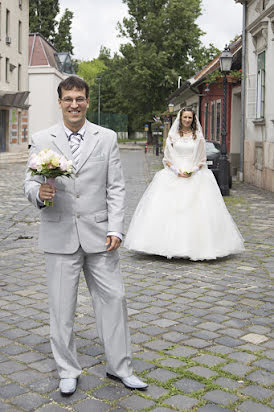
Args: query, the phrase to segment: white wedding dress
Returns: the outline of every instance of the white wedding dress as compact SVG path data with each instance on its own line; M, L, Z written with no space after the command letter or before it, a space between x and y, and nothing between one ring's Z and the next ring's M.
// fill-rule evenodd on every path
M243 251L244 250L243 239L226 207L213 173L206 167L205 142L203 137L198 135L197 140L190 137L181 137L174 140L167 139L164 161L165 168L157 173L141 199L132 218L125 241L125 247L133 251L164 256L168 258L176 257L187 258L194 260L214 259ZM203 164L202 168L188 178L178 177L166 164L167 160L175 167L184 171L193 170L193 167Z

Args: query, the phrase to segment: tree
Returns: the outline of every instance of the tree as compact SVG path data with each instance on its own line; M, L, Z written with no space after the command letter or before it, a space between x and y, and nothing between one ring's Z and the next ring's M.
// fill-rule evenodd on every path
M124 19L122 23L118 24L120 36L128 38L129 42L120 46L120 54L115 54L113 58L102 48L98 60L103 60L105 67L101 73L101 110L127 114L129 118L129 124L130 130L142 130L145 122L152 119L155 114L166 110L168 96L176 89L179 75L185 80L190 77L213 57L218 51L211 44L209 48L202 46L200 38L203 33L195 22L201 13L201 0L122 0L128 5L129 17ZM97 107L98 83L94 82L91 86L91 107Z
M73 54L73 48L71 34L71 28L73 13L67 7L58 24L57 16L60 10L59 4L59 0L31 0L29 7L29 32L42 34L47 40L53 44L57 51L62 52L68 52Z
M60 52L67 52L71 54L73 54L73 49L71 32L71 28L73 16L73 12L66 8L64 13L59 22L58 29L56 34L54 38L54 45L56 49Z
M59 12L59 0L31 0L29 6L29 28L30 32L35 33L39 33L43 35L46 39L52 42L55 37L55 29L57 24L56 17Z
M143 127L144 122L151 119L154 113L166 109L166 100L177 84L178 75L185 80L193 75L201 66L201 60L204 61L205 51L201 44L200 38L203 33L195 22L201 13L201 0L122 0L127 4L130 17L123 20L119 25L120 35L129 39L130 43L122 45L120 49L124 60L120 66L120 72L115 75L119 77L119 87L124 100L119 105L127 107L130 123L134 129Z

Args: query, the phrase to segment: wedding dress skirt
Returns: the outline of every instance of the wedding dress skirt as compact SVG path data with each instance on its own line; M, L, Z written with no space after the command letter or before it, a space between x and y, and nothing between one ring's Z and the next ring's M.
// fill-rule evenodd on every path
M168 258L176 257L189 258L193 260L209 260L244 251L243 239L226 207L213 173L205 166L188 178L181 178L174 174L169 168L165 168L157 173L141 199L132 218L125 241L125 247L133 251L164 256ZM183 171L189 170L193 166L191 153L194 151L195 141L183 140L175 145L176 154L173 158L173 165Z

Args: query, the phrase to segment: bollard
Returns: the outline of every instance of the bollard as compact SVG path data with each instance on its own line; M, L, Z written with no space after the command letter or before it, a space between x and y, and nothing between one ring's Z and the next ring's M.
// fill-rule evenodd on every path
M145 144L145 153L147 153L147 148L148 150L147 144Z

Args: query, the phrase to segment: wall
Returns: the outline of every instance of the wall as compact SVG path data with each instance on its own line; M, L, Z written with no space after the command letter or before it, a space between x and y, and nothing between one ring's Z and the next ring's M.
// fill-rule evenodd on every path
M0 18L1 22L0 27L0 90L3 91L17 92L19 90L18 85L18 65L21 64L21 85L20 90L24 91L28 90L28 77L27 73L28 61L28 41L29 19L29 0L22 0L22 8L19 8L19 2L14 0L1 0L1 14ZM10 29L9 36L11 40L10 44L6 44L6 9L10 10ZM9 76L8 82L6 82L5 74L6 58L9 58L10 63L16 67L13 70L8 72ZM21 53L18 49L18 25L19 19L22 23L22 33L21 40L22 44Z
M57 88L60 82L68 76L63 74L54 68L46 66L33 66L29 68L29 80L30 94L29 101L30 105L29 112L29 120L30 136L40 130L47 128L60 121L62 118L58 103L58 99Z
M22 0L22 7L19 7L19 1L12 0L2 0L0 4L0 94L3 95L7 92L13 94L28 91L28 76L27 72L28 62L28 41L29 19L29 0ZM28 114L27 109L21 109L17 107L12 107L4 104L0 109L5 111L6 123L6 135L1 137L5 143L5 150L12 152L20 152L27 149L28 123ZM8 37L6 33L6 10L9 10L9 24ZM20 42L21 46L19 49L19 20L21 23L21 31ZM8 69L6 72L6 59L10 59ZM21 67L20 76L19 75L19 66Z
M248 2L247 15L247 69L246 86L247 90L246 103L245 143L244 162L244 177L245 181L274 192L274 106L273 102L274 88L273 80L274 76L274 0L268 2L264 11L258 11L260 5L259 0ZM257 69L257 64L258 54L265 50L265 113L263 118L257 119L256 107Z

